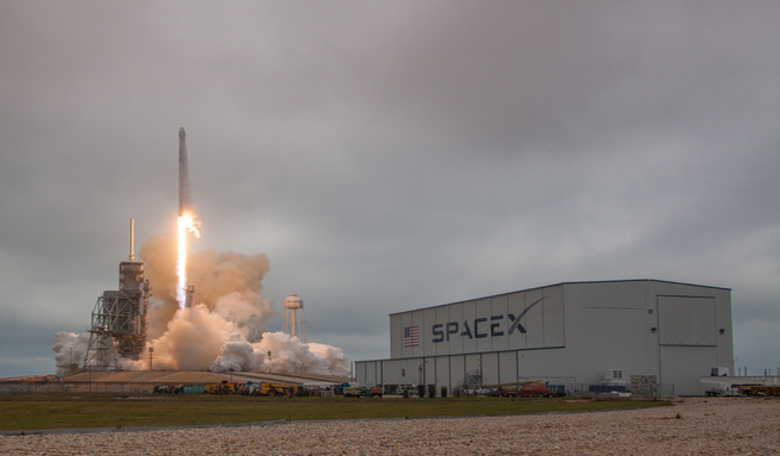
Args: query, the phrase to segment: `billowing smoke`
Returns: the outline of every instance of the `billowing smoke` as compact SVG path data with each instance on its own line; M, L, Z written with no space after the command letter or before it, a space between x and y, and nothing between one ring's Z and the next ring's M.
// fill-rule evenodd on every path
M153 348L153 368L158 369L186 370L241 371L256 370L265 372L312 373L331 375L349 375L348 360L341 349L317 343L306 343L280 332L267 332L265 326L268 320L276 315L270 300L261 296L263 278L269 269L268 259L262 254L249 256L231 252L219 253L212 249L192 254L188 260L188 285L195 285L192 308L180 309L176 297L176 235L161 236L150 238L139 250L139 256L145 261L146 276L150 281L153 295L149 313L148 346ZM60 332L55 337L55 359L58 374L62 375L68 372L73 359L82 364L89 340L89 333L77 334ZM148 369L148 359L136 360L117 360L123 369Z
M55 343L52 348L55 352L55 363L57 368L56 375L65 375L70 373L82 365L89 345L90 337L89 333L59 332L55 334ZM118 367L124 370L139 370L146 367L146 364L140 361L123 358L117 356L115 360Z
M61 375L69 372L71 366L77 365L81 364L85 357L90 337L89 333L76 334L71 332L59 332L55 334L55 342L52 348L55 352L55 363L57 367L57 374Z
M188 259L188 285L195 285L193 303L205 305L209 313L216 313L224 319L237 325L243 329L247 338L253 342L259 340L266 322L276 314L269 300L261 297L262 287L261 281L269 269L268 259L262 254L248 256L232 252L218 253L213 249L191 254ZM180 306L176 298L176 238L172 236L154 236L140 248L139 255L145 262L146 273L151 283L155 304L150 311L149 339L154 340L169 331L169 326Z
M331 373L337 375L348 375L348 360L341 349L323 344L312 343L302 344L297 337L292 337L282 332L266 332L258 343L250 343L243 340L239 334L233 334L223 345L221 355L210 365L210 370L216 371L243 370L259 370L265 372L312 373Z

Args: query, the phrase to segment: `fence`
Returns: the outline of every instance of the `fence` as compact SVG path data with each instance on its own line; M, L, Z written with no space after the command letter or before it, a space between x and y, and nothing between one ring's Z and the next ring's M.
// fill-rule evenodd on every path
M142 394L152 393L154 387L163 384L159 382L100 382L92 381L64 382L56 381L16 381L0 382L0 395L48 393L85 393ZM611 398L624 396L630 393L630 397L648 399L675 397L674 384L659 384L654 376L632 376L630 383L621 385L587 384L568 382L555 385L548 383L548 387L562 388L568 396L579 398ZM405 389L409 389L412 385L403 385L396 389L396 385L385 385L387 394L399 393ZM457 388L451 394L456 395L475 395L477 390L465 390ZM192 383L202 385L209 383Z
M64 393L98 393L129 394L134 393L143 394L152 393L154 387L162 384L158 382L97 382L81 381L77 382L43 381L38 382L26 381L10 381L0 383L0 395L29 394Z

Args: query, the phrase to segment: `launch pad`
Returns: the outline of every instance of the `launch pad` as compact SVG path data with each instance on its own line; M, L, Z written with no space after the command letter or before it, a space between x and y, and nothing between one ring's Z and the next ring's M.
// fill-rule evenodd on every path
M131 218L131 247L129 261L119 262L119 290L105 290L97 301L92 314L89 345L84 359L83 370L118 370L117 360L121 358L136 360L140 358L146 343L147 320L150 291L149 281L144 277L144 263L135 261L134 248L134 223Z
M145 278L143 262L135 261L134 246L134 222L131 218L130 229L130 253L128 261L119 262L119 290L106 290L97 300L92 314L89 343L82 366L83 370L120 370L119 359L138 361L142 355L147 342L148 314L150 291L149 281ZM188 165L185 131L183 127L179 131L179 250L177 264L177 274L180 280L177 290L177 298L182 308L192 307L194 288L186 283L186 238L188 230L198 232L193 222L188 174Z

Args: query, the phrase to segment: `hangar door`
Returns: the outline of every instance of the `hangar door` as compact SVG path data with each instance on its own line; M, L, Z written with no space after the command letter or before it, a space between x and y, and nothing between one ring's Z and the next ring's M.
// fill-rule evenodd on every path
M658 314L661 382L666 390L673 384L675 394L688 395L703 394L705 389L699 378L710 374L711 368L717 366L717 328L715 299L711 297L658 296Z

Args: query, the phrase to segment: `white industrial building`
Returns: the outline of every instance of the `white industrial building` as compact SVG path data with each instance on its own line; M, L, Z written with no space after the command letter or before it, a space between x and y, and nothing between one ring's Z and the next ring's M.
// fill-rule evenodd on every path
M665 281L643 279L593 282L569 282L403 312L390 315L390 359L355 362L356 381L387 385L435 385L437 392L475 384L496 385L538 380L565 387L569 391L598 391L610 385L624 385L630 390L631 380L650 380L658 383L661 394L696 395L706 392L699 377L710 375L714 367L730 373L733 369L733 352L730 289Z

